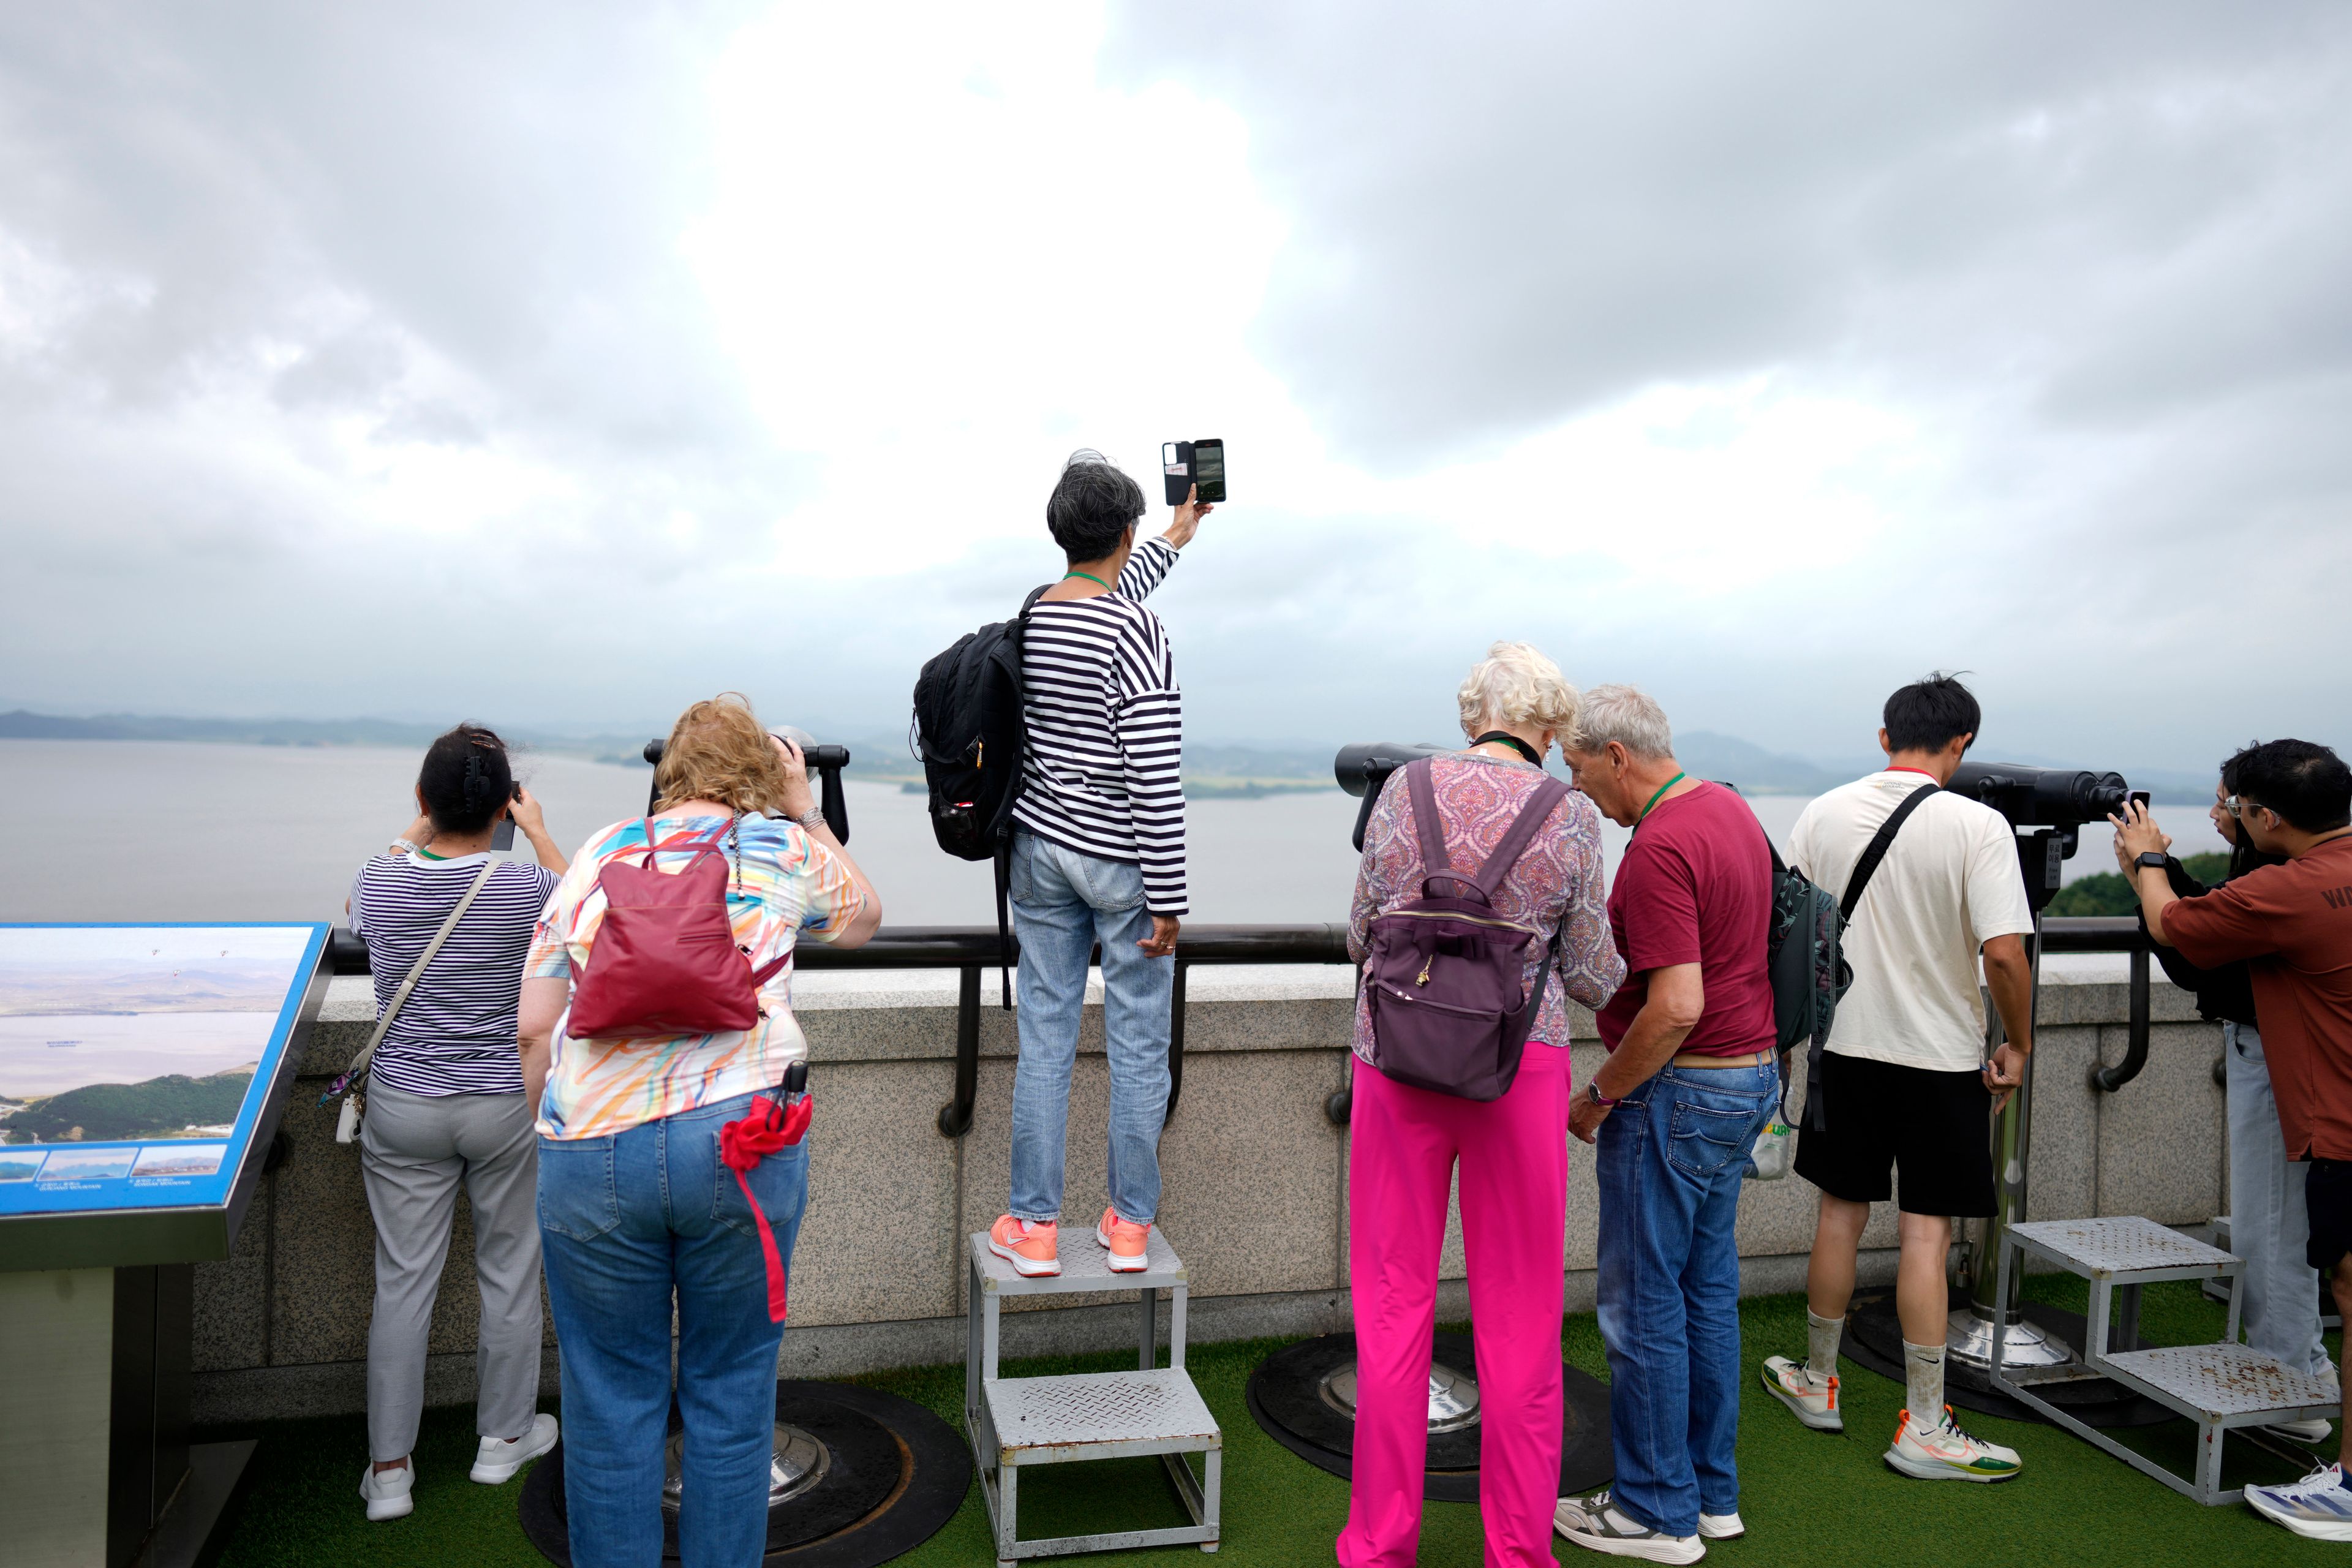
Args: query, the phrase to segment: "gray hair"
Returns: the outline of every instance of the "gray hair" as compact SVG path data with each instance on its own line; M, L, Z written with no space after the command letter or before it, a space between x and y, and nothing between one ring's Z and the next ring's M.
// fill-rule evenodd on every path
M1595 687L1585 694L1572 748L1584 755L1599 753L1612 741L1622 745L1630 755L1646 760L1664 760L1673 757L1672 731L1665 713L1656 701L1634 687L1619 683Z
M1490 647L1486 658L1473 667L1457 691L1460 720L1466 736L1491 722L1568 732L1576 725L1580 701L1578 689L1567 681L1556 663L1528 643L1497 640Z

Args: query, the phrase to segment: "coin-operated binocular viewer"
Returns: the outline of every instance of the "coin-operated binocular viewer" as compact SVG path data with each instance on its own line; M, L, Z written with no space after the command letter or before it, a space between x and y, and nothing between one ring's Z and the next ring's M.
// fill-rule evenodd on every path
M2043 911L2061 888L2063 865L2078 852L2082 826L2120 813L2132 794L2118 773L1974 762L1962 764L1945 788L1990 805L2006 819L2015 832L2022 878L2035 922L2031 956L2034 1010L2038 1019ZM1955 1358L1980 1369L1989 1366L1996 1299L1996 1265L2003 1228L2026 1217L2034 1058L2028 1057L2023 1082L1993 1123L1991 1135L1996 1184L1996 1214L1990 1220L1971 1222L1963 1272L1969 1288L1969 1303L1951 1313L1948 1346ZM2017 1317L2015 1299L2010 1300L2004 1366L2053 1365L2070 1359L2071 1349ZM1999 1044L2000 1026L1996 1015L1988 1025Z
M785 725L771 732L800 747L808 769L818 777L820 808L828 826L841 844L846 846L850 829L842 774L851 762L851 752L845 746L817 743L806 731ZM656 739L646 743L642 753L646 763L657 766L666 752L666 740ZM658 788L649 784L648 813L652 811L658 799Z
M1426 757L1448 754L1460 748L1438 744L1382 742L1349 744L1339 749L1335 757L1334 776L1345 793L1361 799L1352 835L1353 847L1360 853L1371 812L1390 774L1410 763Z

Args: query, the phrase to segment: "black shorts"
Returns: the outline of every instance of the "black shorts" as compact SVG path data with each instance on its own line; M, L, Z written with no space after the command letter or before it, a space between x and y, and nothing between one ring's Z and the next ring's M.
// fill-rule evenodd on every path
M2317 1158L2311 1159L2304 1190L2309 1226L2305 1258L2311 1267L2325 1274L2352 1252L2352 1163Z
M1801 1131L1794 1167L1796 1173L1832 1197L1857 1203L1883 1202L1895 1195L1893 1170L1900 1166L1900 1211L1920 1215L1972 1217L1995 1214L1994 1170L1990 1144L1990 1096L1979 1072L1936 1070L1834 1053L1825 1055L1822 1076L1828 1126Z

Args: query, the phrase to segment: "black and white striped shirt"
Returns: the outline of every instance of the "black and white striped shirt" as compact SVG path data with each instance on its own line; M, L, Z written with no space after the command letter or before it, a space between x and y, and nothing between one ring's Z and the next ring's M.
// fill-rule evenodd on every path
M1024 760L1024 786L1014 814L1020 826L1081 854L1139 866L1150 912L1174 916L1187 913L1180 694L1168 638L1157 616L1139 603L1161 582L1177 559L1175 549L1154 538L1134 550L1111 595L1034 605L1025 635L1024 669L1028 749Z
M419 1096L522 1092L518 1042L520 985L536 921L560 880L555 873L524 860L503 861L428 966L372 1060L372 1079ZM349 926L367 941L379 1019L450 911L480 873L484 855L435 861L410 855L381 855L367 860L354 879L349 906Z

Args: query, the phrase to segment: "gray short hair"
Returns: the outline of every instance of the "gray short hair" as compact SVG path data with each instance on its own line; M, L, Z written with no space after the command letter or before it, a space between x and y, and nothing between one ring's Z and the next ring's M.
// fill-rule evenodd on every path
M1619 683L1595 687L1585 694L1573 741L1573 749L1582 754L1596 754L1612 742L1622 744L1631 755L1647 760L1664 760L1673 757L1672 731L1666 715L1656 701L1634 687Z
M1456 692L1465 735L1474 734L1488 721L1568 732L1576 725L1580 701L1578 689L1567 681L1557 664L1532 646L1522 642L1498 641L1490 646L1486 658L1473 667Z

